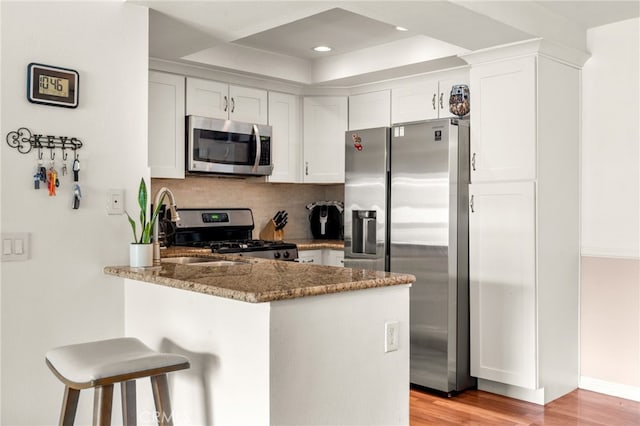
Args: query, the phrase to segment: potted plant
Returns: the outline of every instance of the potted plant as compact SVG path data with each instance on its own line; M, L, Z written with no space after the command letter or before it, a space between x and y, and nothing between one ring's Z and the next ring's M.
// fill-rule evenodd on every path
M164 199L164 194L148 219L147 220L148 200L148 196L147 187L143 177L139 183L138 196L138 204L140 208L139 218L140 224L140 233L138 238L136 221L125 211L132 229L133 235L133 241L130 245L130 267L147 267L153 265L153 247L151 243L151 238L154 226Z

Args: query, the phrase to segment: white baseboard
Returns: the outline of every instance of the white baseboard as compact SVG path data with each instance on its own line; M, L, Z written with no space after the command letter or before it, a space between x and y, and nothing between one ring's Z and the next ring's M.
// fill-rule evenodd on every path
M640 387L604 381L604 380L581 376L579 380L579 388L608 395L631 400L633 401L640 402Z

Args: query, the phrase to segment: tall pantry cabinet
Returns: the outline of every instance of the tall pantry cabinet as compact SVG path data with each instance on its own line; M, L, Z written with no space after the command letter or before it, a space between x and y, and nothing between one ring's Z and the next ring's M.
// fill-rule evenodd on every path
M539 39L499 48L473 53L464 57L470 64L471 118L471 181L469 193L471 360L471 374L478 378L478 388L544 405L578 387L578 370L579 190L580 68L588 56L580 52L568 51Z

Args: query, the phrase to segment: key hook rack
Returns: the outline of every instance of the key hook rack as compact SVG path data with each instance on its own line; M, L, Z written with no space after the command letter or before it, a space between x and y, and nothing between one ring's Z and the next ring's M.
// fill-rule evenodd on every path
M74 153L74 159L78 158L77 151L84 145L80 140L74 137L45 135L39 134L33 134L28 128L22 127L16 131L12 131L7 134L6 139L8 145L23 154L29 154L34 148L38 150L38 160L43 160L43 156L42 149L49 149L51 162L55 159L55 149L62 149L63 160L67 161L67 150L71 149Z

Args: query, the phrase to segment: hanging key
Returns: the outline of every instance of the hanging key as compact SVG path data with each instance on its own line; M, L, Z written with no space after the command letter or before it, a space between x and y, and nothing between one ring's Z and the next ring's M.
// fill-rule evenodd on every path
M39 172L33 175L34 183L34 189L38 190L39 188L40 190L40 174Z
M72 169L74 176L74 182L78 182L79 178L80 163L78 159L76 158L73 163Z
M62 171L62 175L65 176L67 175L67 165L66 160L63 164Z
M73 204L72 208L75 209L79 209L80 205L80 198L82 197L80 187L78 184L75 184L73 188Z

